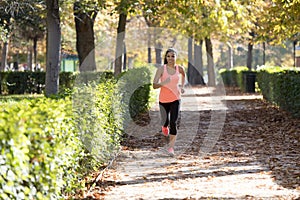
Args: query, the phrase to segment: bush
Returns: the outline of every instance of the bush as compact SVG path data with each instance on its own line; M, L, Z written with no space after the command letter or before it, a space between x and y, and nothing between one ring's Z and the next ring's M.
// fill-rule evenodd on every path
M63 199L66 195L74 193L84 185L84 176L108 162L112 155L119 150L122 132L123 131L128 111L122 109L130 107L136 113L143 111L149 106L150 74L149 69L139 68L125 73L117 82L110 73L104 73L100 76L93 74L98 78L80 84L80 78L74 80L75 87L72 93L72 98L67 96L63 98L50 99L45 97L26 99L14 101L10 98L0 103L0 144L1 148L0 159L0 199Z
M222 78L224 85L228 87L239 87L240 90L244 92L255 92L255 86L256 72L254 71L249 70L247 67L236 67L234 68L229 70L223 69L222 68L219 72ZM252 87L252 82L253 80L250 78L254 78L254 81L254 82Z
M225 69L221 69L219 72L223 81L224 85L230 87L238 87L243 88L243 77L242 72L247 71L249 71L250 70L246 67L236 67L229 70Z
M40 94L42 91L44 87L45 82L44 78L45 74L44 72L33 72L27 71L29 72L2 72L1 75L2 73L1 79L3 88L2 93L11 94L25 94L36 93Z
M89 152L101 162L101 164L109 159L118 149L120 142L120 138L122 127L122 120L119 109L121 101L115 92L116 82L114 79L109 79L104 82L96 84L95 82L90 82L89 84L76 88L73 97L73 108L76 115L75 121L77 125L76 126L79 132L80 138L88 152Z
M45 72L39 72L25 71L23 72L0 72L1 81L0 84L0 94L4 94L8 95L15 94L41 94L44 92L45 86ZM64 92L67 89L72 89L74 86L74 82L78 74L73 72L60 72L59 79L59 88L60 92Z
M0 199L58 199L61 195L62 189L71 190L70 188L78 187L78 175L76 172L79 168L79 161L82 147L77 138L72 117L71 101L67 99L56 100L41 98L34 100L25 100L18 102L3 103L1 107L0 118L0 130L1 146L0 165L1 169L0 176Z
M61 72L59 75L59 93L63 93L67 90L74 88L76 77L77 79L78 73L74 72Z
M284 68L274 67L272 68L264 68L258 71L257 78L259 87L260 87L263 97L269 101L277 105L283 109L290 112L296 117L300 117L300 71L295 69L289 68Z
M117 92L121 95L122 99L123 113L124 119L124 123L128 125L128 121L132 119L134 120L139 117L139 115L144 113L148 111L150 107L151 103L151 98L152 92L151 94L152 82L152 71L150 67L141 67L132 69L121 75L118 79L118 84Z

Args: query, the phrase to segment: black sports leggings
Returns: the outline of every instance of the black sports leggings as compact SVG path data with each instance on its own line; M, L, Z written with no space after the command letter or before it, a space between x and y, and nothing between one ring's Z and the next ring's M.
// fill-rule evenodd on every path
M171 131L169 131L171 135L176 135L177 133L177 121L179 113L180 107L180 100L178 100L168 103L163 103L159 102L160 112L161 116L161 120L162 126L167 127L169 124L170 130Z

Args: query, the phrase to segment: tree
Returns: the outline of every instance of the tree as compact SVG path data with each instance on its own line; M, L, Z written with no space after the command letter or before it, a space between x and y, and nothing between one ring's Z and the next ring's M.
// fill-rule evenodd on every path
M206 83L204 82L203 75L203 57L202 59L203 54L202 52L203 40L202 40L199 42L198 43L195 39L194 46L194 66L196 70L197 71L193 74L194 80L193 79L192 84L197 85L205 85Z
M253 47L255 43L255 41L257 37L257 31L259 28L259 22L263 12L267 5L265 1L257 1L249 0L242 3L244 10L244 12L248 14L247 15L246 21L247 21L249 25L245 27L248 32L245 38L246 38L248 45L248 47L246 65L250 71L252 69L253 53Z
M300 2L297 0L286 1L278 0L272 1L267 1L264 10L261 14L260 19L258 22L259 27L257 31L258 36L257 39L259 41L264 41L268 40L272 44L282 44L284 40L289 39L293 40L300 39L299 33L300 29L299 25L300 23Z
M193 12L194 6L193 6L195 2L179 1L167 1L169 2L159 0L153 1L146 0L144 8L144 15L148 26L166 28L171 29L170 31L183 34L189 36L188 43L188 66L187 75L188 81L191 85L204 84L202 74L199 70L203 69L202 63L202 59L198 55L193 57L193 34L192 27L193 25L189 23L189 17L193 17ZM161 59L159 59L161 54L162 45L157 35L159 35L159 28L154 35L156 39L155 41L156 63L159 64L161 63ZM195 42L195 47L197 50L197 45ZM194 63L200 65L196 67ZM195 63L194 61L193 58L197 59ZM201 51L197 51L197 53L202 53ZM181 23L184 21L186 23Z
M86 1L81 1L77 0L74 4L74 11L76 31L76 48L78 53L79 61L79 68L81 72L86 71L96 71L95 50L95 43L94 24L100 5L98 5L97 1L90 0Z
M118 27L117 29L116 48L114 74L116 76L118 76L122 71L122 56L124 55L125 43L124 41L125 37L125 33L127 20L128 14L137 12L136 11L136 6L138 5L138 1L136 0L122 0L116 4L116 11L119 15Z
M44 15L45 9L45 2L42 0L36 0L30 3L32 4L29 6L24 7L20 13L15 17L16 24L22 35L24 39L31 41L32 41L32 46L30 46L28 50L30 55L30 59L28 61L28 65L32 71L32 64L38 65L37 64L37 44L38 40L43 39L45 35L46 29L46 23ZM33 64L32 62L32 56L33 57Z
M34 61L36 63L37 52L36 47L37 49L37 41L44 37L45 29L45 21L43 16L45 8L45 4L43 0L35 0L13 1L9 1L5 0L0 3L0 24L4 29L5 35L3 35L2 39L4 42L3 54L2 58L3 68L4 70L4 65L6 65L7 61L8 44L10 35L13 30L17 30L25 39L33 41Z
M226 66L226 69L229 70L232 68L233 68L233 48L231 43L229 42L227 42L228 50L228 62Z
M152 39L154 43L155 57L155 65L157 66L161 66L162 62L162 50L163 46L160 40L161 26L161 19L163 14L164 6L165 2L158 0L159 1L148 0L144 0L144 4L142 7L142 14L146 22L146 23L150 29L148 29L148 59L151 63L151 49L150 45Z
M2 35L1 33L1 38L3 42L3 44L1 56L1 60L0 71L4 71L4 70L7 65L8 46L10 34L11 33L13 16L14 16L17 11L14 6L13 3L6 0L5 0L1 2L0 3L0 26L2 27L3 33Z
M215 77L212 46L211 40L211 36L215 30L218 30L218 23L216 23L215 14L216 4L212 2L195 2L177 1L176 4L177 4L174 8L170 8L172 13L179 11L178 15L181 16L175 19L176 23L175 28L187 34L191 37L196 41L201 41L205 40L207 55L208 66L207 70L208 74L208 86L215 86ZM202 68L201 63L202 52L200 51L194 51L194 58L198 58L197 65L199 64L199 66L195 66L195 60L193 61L193 65L189 64L189 68L195 68L193 69L188 69L188 73L190 84L195 84L198 82L204 84L202 75L199 70ZM174 17L172 17L165 21L174 21ZM186 23L180 23L180 21L184 21ZM175 22L171 24L174 26ZM198 28L201 27L201 29Z
M126 11L121 11L121 13L119 15L119 19L117 31L116 47L115 64L114 72L115 76L118 76L122 71L122 58L124 46L125 33L126 23L127 14Z
M224 6L232 1L222 4L218 1L211 0L207 1L168 1L165 6L162 24L168 27L173 29L178 30L182 33L188 35L193 38L200 43L205 40L208 59L208 70L207 68L209 82L208 83L209 86L215 86L215 75L213 55L213 48L211 40L221 38L220 36L223 34L225 35L230 32L229 27L232 23L227 24L228 21L227 18L231 19L235 17L229 12L225 12ZM198 76L201 81L201 73L190 73L191 76ZM194 59L200 57L201 51L198 51L199 55L194 55ZM190 80L195 80L194 78L190 78ZM199 63L201 65L201 59ZM187 70L191 72L193 70ZM199 68L201 69L200 65Z
M13 25L17 25L18 23L16 22L20 22L29 17L25 11L26 10L33 10L32 1L28 0L20 1L14 1L4 0L0 2L0 26L2 31L1 32L1 39L3 42L3 44L1 56L1 62L0 71L4 71L5 67L7 66L8 46L10 38L10 35L13 29ZM0 78L0 83L1 81L1 76ZM0 89L0 94L1 92L1 87Z
M49 95L57 94L59 89L59 79L60 63L61 41L61 33L60 24L59 7L58 0L46 0L47 12L47 50L46 55L47 53L46 60L46 83L45 90L46 96L51 96Z
M205 38L205 42L207 55L207 60L208 64L207 68L208 78L208 86L216 86L215 77L214 61L213 58L213 49L212 51L213 46L211 40L211 38Z

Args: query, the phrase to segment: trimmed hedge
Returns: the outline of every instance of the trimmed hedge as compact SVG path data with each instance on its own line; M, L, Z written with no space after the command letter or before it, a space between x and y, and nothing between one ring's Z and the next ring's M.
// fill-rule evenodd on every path
M126 72L120 75L118 79L118 88L119 94L122 94L122 104L126 106L124 110L126 113L126 119L133 119L138 118L140 114L148 111L151 103L150 101L151 97L152 79L153 74L151 73L156 70L149 67L141 67L139 68L135 68Z
M271 68L266 68L259 70L257 76L258 84L264 98L269 101L277 105L281 108L291 113L296 117L300 117L300 70L292 69L287 69L276 67Z
M221 69L219 72L219 73L221 76L224 86L231 87L239 87L243 92L247 92L249 88L248 88L249 86L247 84L247 76L252 76L252 75L256 76L256 72L254 71L249 70L247 67L236 67L229 70L225 69Z
M226 69L221 69L219 72L219 73L221 76L223 82L225 86L237 87L242 85L243 81L242 82L242 77L241 72L244 71L249 71L247 67L236 67L228 70Z
M0 72L1 81L0 84L0 94L10 95L13 94L42 94L45 88L45 72L39 72L25 71L23 72ZM60 92L62 92L66 90L66 89L73 88L75 79L76 79L77 75L77 73L69 72L60 72L59 85Z
M35 100L23 100L19 102L2 103L0 110L0 136L1 140L0 169L0 199L57 199L61 196L61 192L63 188L70 191L78 184L78 170L80 166L78 161L81 157L82 146L79 141L74 128L74 123L72 119L72 114L71 101L68 99L55 100L51 99L42 98Z
M99 82L91 81L87 84L77 85L73 95L73 110L76 114L75 123L81 140L86 150L94 157L98 160L104 162L108 161L113 154L118 150L121 141L122 125L122 118L121 111L114 108L121 108L121 103L120 98L116 92L116 79L105 79L101 77L102 81Z
M85 184L85 177L90 171L97 170L101 166L105 165L119 149L125 123L128 118L128 113L137 113L149 106L149 96L151 77L149 69L145 67L131 70L127 72L118 80L109 73L104 73L100 76L93 74L83 74L74 81L74 88L72 92L72 96L55 99L40 97L36 99L12 100L0 102L0 144L1 148L0 159L0 199L64 199L68 196L73 194ZM135 82L139 79L132 77L140 77L141 82Z

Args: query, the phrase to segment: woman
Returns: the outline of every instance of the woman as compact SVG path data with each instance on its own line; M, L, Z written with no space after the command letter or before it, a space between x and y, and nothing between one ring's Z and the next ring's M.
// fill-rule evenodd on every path
M185 81L185 73L184 68L176 64L177 55L177 51L173 48L169 48L166 52L164 59L164 65L158 68L155 75L153 82L153 88L156 89L160 88L159 101L159 105L162 122L162 131L165 136L170 135L170 140L168 148L168 152L172 155L174 155L174 147L176 139L177 131L177 127L176 125L180 109L180 105L181 93L185 93L183 88ZM181 74L181 79L179 78ZM181 85L178 84L181 82Z

